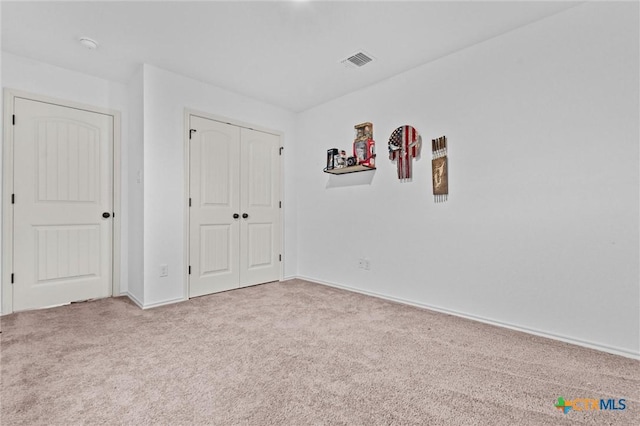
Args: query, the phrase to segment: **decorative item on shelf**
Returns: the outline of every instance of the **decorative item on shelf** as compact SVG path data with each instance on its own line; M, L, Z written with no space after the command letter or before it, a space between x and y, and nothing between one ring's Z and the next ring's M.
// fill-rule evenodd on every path
M448 197L448 169L447 146L447 140L446 136L444 136L432 140L432 176L434 200L437 203L447 201Z
M357 164L373 168L375 168L375 142L373 139L373 125L369 122L363 123L354 126L356 134L353 145L353 154L356 159Z
M325 170L332 170L337 167L336 166L336 157L338 156L339 150L336 148L332 148L327 150L327 165Z
M335 168L343 168L347 166L347 159L346 152L345 150L341 150L339 154L340 155L335 156L336 160Z
M375 170L375 144L372 131L373 127L372 123L366 122L354 126L356 133L353 145L353 156L347 156L347 151L334 148L327 150L327 165L323 172L334 174L343 174L371 170Z
M418 132L413 126L405 125L397 128L391 135L388 142L389 152L389 157L391 161L397 161L397 172L399 180L410 180L412 177L412 159L419 157L421 146L421 137Z

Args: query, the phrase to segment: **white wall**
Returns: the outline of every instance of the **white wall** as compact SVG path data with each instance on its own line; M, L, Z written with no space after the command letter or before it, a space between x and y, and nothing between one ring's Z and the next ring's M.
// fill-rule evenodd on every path
M256 125L261 127L284 132L284 164L285 176L292 167L293 157L289 148L294 142L294 114L285 110L145 64L144 69L144 297L144 306L151 306L182 299L184 295L184 225L185 221L184 116L185 108L201 111ZM295 203L293 178L288 177L284 189L285 241L285 276L295 276ZM169 277L159 277L159 267L162 263L168 265Z
M559 337L613 351L638 355L639 349L639 127L638 3L587 3L300 114L295 133L300 134L295 176L298 199L298 275L319 281L344 286ZM379 155L377 171L343 176L322 174L327 147L350 147L354 123L372 121ZM415 162L413 183L400 183L396 177L396 167L385 154L390 133L402 124L413 124L424 137L422 158ZM450 197L447 203L434 205L430 180L430 139L446 134L450 145ZM357 269L357 258L369 258L372 271Z
M127 86L128 96L129 128L127 152L128 163L127 167L128 175L128 207L127 212L129 225L128 244L129 267L128 272L128 295L140 305L144 305L144 203L144 184L143 175L144 153L144 91L143 68L141 65Z
M122 180L122 186L121 190L122 200L121 208L123 213L127 211L128 189L126 183L128 178L126 149L128 141L127 89L125 85L54 66L45 63L8 53L1 52L2 62L1 85L3 89L13 89L88 105L116 110L121 112ZM121 291L126 293L128 284L128 227L127 214L122 214L121 219L122 228L121 277Z

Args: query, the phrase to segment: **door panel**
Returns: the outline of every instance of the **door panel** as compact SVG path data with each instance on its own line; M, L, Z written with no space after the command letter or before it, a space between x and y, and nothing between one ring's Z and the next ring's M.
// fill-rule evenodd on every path
M201 139L195 142L200 144L198 159L200 164L205 164L200 169L201 206L212 208L230 208L237 207L237 202L233 199L234 193L232 186L237 184L238 179L230 164L233 161L237 161L237 148L233 145L237 143L235 135L227 134L210 129L204 129L199 135Z
M201 225L200 230L201 239L200 250L200 267L201 271L200 276L203 277L210 276L214 274L231 273L234 257L230 249L234 246L231 242L231 226L226 224L221 225Z
M86 124L62 119L49 120L45 119L37 119L36 138L38 165L36 169L38 185L37 196L38 201L89 202L96 202L96 197L99 192L99 169L95 166L100 160L100 153L98 144L100 129Z
M251 242L248 253L247 266L248 269L259 267L270 266L272 263L272 259L274 254L273 245L273 224L267 223L247 223L247 240Z
M242 219L240 230L240 287L278 280L280 275L280 210L279 206L280 182L280 158L279 154L280 142L279 136L249 129L241 128L242 147L241 181L240 190L242 211L248 214L248 219Z
M61 279L74 280L100 276L100 244L101 246L99 227L94 225L79 226L75 225L68 225L64 226L35 226L36 238L35 249L37 273L37 282L41 283Z
M191 116L190 127L197 130L190 141L190 192L191 196L190 221L190 259L191 271L189 296L194 297L215 292L237 288L239 277L239 219L234 219L233 215L240 212L240 201L237 189L240 175L237 165L240 157L240 133L239 128L212 120Z
M15 98L16 124L14 128L14 191L16 198L14 209L14 311L52 306L76 301L110 296L112 285L112 220L103 218L102 212L112 213L113 120L111 116L37 101Z

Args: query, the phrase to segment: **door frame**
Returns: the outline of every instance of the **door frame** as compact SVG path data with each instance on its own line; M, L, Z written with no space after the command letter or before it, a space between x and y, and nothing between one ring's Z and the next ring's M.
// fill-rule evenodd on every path
M2 161L3 174L2 199L2 284L0 289L2 297L1 314L5 315L13 312L13 285L10 280L13 272L13 257L14 225L13 208L11 202L14 184L14 163L13 158L14 132L11 123L14 112L14 100L19 98L107 115L113 118L113 195L112 248L112 276L111 297L120 295L121 247L121 221L122 217L121 206L121 115L120 111L40 95L8 88L4 88L4 114L3 121L4 125Z
M239 127L258 131L278 136L280 139L280 149L284 150L284 133L280 131L265 128L252 124L233 119L188 108L184 108L184 132L183 136L184 140L184 180L185 184L184 197L184 240L183 295L184 300L189 300L189 278L190 244L190 212L189 208L190 182L190 146L189 141L190 131L190 117L195 116L206 119L220 122ZM280 265L279 281L283 281L285 256L284 253L284 226L283 219L284 211L284 172L283 170L284 162L281 154L279 168L279 180L280 188L279 199L282 201L283 205L279 210L280 238L280 251L282 258Z

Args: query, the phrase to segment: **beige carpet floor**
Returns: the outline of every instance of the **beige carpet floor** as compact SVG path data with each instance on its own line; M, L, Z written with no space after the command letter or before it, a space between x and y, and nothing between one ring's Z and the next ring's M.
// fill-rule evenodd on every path
M113 298L50 309L13 314L1 318L1 425L131 424L193 425L491 425L640 424L640 370L638 361L488 325L294 279L227 292L144 311L125 298ZM626 398L626 411L562 412L553 407L559 396L566 398Z

